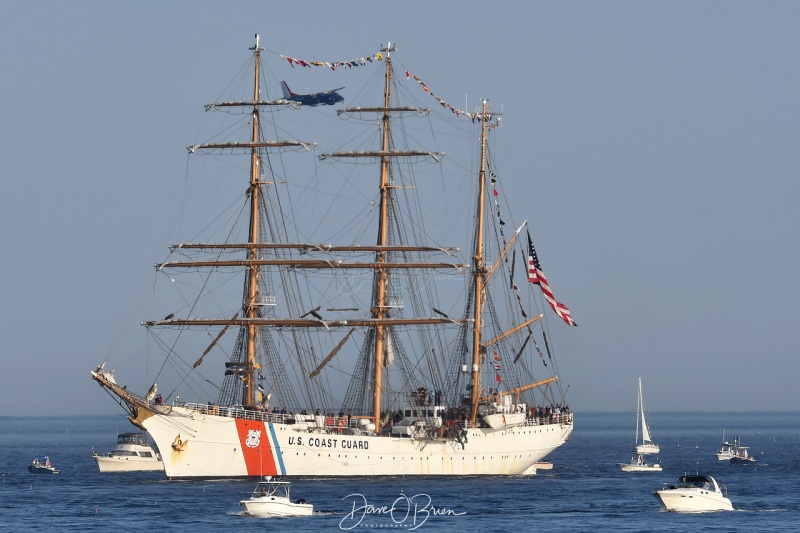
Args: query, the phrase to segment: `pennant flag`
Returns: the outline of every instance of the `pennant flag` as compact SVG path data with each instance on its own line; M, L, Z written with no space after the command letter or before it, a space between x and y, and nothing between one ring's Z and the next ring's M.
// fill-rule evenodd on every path
M303 67L312 67L312 66L329 68L334 71L337 67L344 67L351 68L365 65L372 62L374 57L382 61L382 55L378 52L377 54L346 61L312 61L294 58L287 56L283 54L279 54L281 58L286 59L292 68L296 65Z
M495 377L496 381L497 382L501 382L502 380L502 379L500 375L496 373Z
M568 308L556 300L542 271L530 234L528 233L529 254L528 257L528 278L531 283L538 284L545 298L556 313L570 326L578 326L572 319Z
M431 89L417 76L406 70L405 73L407 79L412 78L428 93L438 101L442 107L448 109L459 118L462 114L471 119L473 123L477 120L489 122L492 118L492 115L487 115L485 116L481 113L473 113L471 114L457 108L448 103L431 91ZM376 56L380 61L380 52Z

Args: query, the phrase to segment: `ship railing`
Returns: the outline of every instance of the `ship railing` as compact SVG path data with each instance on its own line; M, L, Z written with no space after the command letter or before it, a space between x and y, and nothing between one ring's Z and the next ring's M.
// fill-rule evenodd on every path
M285 413L269 412L253 409L248 409L241 406L222 406L193 403L185 403L182 407L202 414L275 423L297 423L299 418L306 420L319 417L314 415L299 415L292 413ZM330 431L340 431L346 428L357 428L358 418L354 417L323 416L324 420L324 425L318 428Z
M309 428L313 425L316 430L332 433L340 433L346 430L358 429L358 417L315 415L298 415L291 413L280 413L263 411L236 406L231 407L192 403L185 403L185 408L204 414L241 419L285 424L283 423L295 424L301 416L306 420L324 418L324 424L310 423ZM523 426L536 426L556 424L572 424L573 416L572 412L564 412L533 416L527 416ZM429 426L438 428L441 424L433 421Z
M560 424L572 425L573 417L572 412L563 412L561 413L556 413L532 416L527 416L524 425L529 426Z
M192 403L187 403L182 405L187 409L203 414L249 420L279 423L284 423L289 419L294 419L294 414L269 412L253 409L247 409L242 406L223 406Z

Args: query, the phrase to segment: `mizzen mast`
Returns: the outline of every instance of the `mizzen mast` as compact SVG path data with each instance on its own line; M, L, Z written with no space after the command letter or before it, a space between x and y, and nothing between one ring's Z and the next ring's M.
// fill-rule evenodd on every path
M473 316L474 320L472 333L473 341L472 383L471 398L471 421L472 427L477 427L477 411L481 396L481 385L480 368L485 351L481 341L482 311L484 303L483 296L489 271L484 262L484 220L485 202L487 129L495 126L489 122L492 115L487 100L483 100L480 118L481 126L481 145L480 168L478 177L475 248L473 258L473 283L474 297Z

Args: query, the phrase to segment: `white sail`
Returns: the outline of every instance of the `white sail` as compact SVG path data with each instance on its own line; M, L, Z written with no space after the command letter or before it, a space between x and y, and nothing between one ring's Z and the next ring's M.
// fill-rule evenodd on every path
M646 420L645 411L643 403L642 385L641 378L639 378L638 389L638 400L637 413L642 429L642 440L640 444L637 439L636 453L648 454L659 453L661 448L658 445L653 443Z
M394 351L392 346L391 337L388 333L385 336L385 346L384 367L388 368L392 366L395 360L394 355Z

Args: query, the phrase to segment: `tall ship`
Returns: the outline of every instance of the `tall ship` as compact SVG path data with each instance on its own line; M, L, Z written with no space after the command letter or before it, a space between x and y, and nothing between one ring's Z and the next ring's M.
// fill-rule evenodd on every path
M142 394L120 384L106 362L90 374L127 413L130 422L150 435L161 452L167 478L263 477L268 476L531 475L539 462L569 439L574 421L558 377L552 335L547 333L547 315L560 327L575 325L567 308L555 299L541 268L527 222L514 222L490 147L499 116L486 101L466 114L438 99L420 79L393 66L397 46L388 45L359 63L375 72L357 105L342 105L335 116L288 99L267 97L266 53L256 36L251 68L247 66L248 95L206 106L232 122L224 130L246 138L219 138L189 147L190 159L209 154L214 163L236 160L208 186L215 198L233 187L237 193L223 215L210 216L205 203L195 221L200 229L189 242L170 246L170 258L155 265L157 280L180 294L165 300L164 318L143 322L150 340L145 367L157 375L147 377ZM438 111L463 139L469 134L471 155L453 173L429 171L445 154L416 146L420 137L413 122L430 125L435 117L429 108L399 102L402 95L412 98L415 90L422 100L435 96ZM314 142L273 138L289 131L278 118L286 115L288 124L306 133L325 120L357 126L350 149L318 153ZM293 157L310 157L313 169L295 179ZM339 129L331 129L331 144L343 139ZM443 242L462 237L465 249ZM161 361L154 366L151 350L158 350ZM332 175L321 178L321 169L336 168Z

